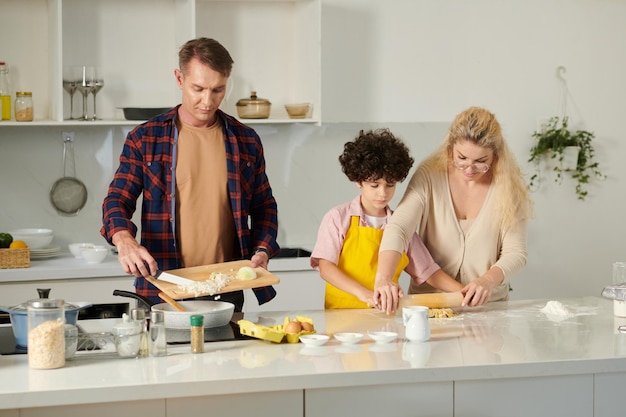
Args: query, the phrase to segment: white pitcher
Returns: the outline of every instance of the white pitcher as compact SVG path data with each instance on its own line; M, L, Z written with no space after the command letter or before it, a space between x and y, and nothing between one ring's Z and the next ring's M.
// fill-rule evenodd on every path
M430 328L428 320L428 307L422 306L407 306L402 308L403 325L405 325L405 337L410 341L424 342L430 339Z

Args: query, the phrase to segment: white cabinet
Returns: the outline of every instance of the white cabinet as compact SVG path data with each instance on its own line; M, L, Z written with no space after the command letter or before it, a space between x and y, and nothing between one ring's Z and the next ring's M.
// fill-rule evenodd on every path
M178 50L187 40L202 36L215 38L227 48L235 61L228 96L221 108L236 116L236 101L249 96L252 90L273 103L270 119L258 120L246 119L244 123L320 122L321 115L321 0L281 0L269 1L247 0L69 0L3 0L0 16L0 39L4 39L0 59L8 62L14 91L25 90L34 92L35 121L31 123L2 122L0 126L15 125L83 124L87 122L68 121L70 97L62 88L63 67L73 65L94 65L102 68L104 75L104 87L98 94L98 116L105 120L88 123L113 125L120 124L134 125L138 122L123 120L122 107L167 107L180 103L180 95L172 71L178 67ZM314 105L311 119L289 119L283 104L310 101ZM79 115L83 97L77 92L74 98L74 114ZM93 100L91 95L88 101L90 113Z
M453 406L454 391L452 382L431 382L427 383L397 384L345 387L334 387L326 389L309 389L305 391L305 417L376 416L403 417L443 417L456 416ZM355 373L355 386L359 378Z
M580 375L549 376L543 377L455 381L454 398L454 417L499 417L505 415L510 417L545 416L552 416L584 417L596 415L594 411L594 374Z

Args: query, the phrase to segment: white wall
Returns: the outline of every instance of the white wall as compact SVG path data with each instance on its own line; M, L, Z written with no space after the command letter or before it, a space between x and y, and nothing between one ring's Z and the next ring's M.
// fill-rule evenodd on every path
M257 129L264 141L270 178L279 204L281 245L312 247L320 219L330 207L353 198L357 189L342 175L337 159L345 142L352 139L360 129L386 126L407 141L416 160L421 160L439 145L449 121L460 111L471 105L485 106L497 114L515 155L528 174L533 170L526 162L537 120L560 114L560 85L556 73L557 66L565 66L571 99L567 108L573 124L595 132L597 157L608 180L591 185L588 202L576 201L571 180L558 185L548 180L534 195L537 213L530 227L528 266L513 279L513 298L597 295L610 280L611 262L626 259L622 236L626 236L626 223L621 220L626 197L620 184L626 177L625 152L619 120L625 107L621 99L626 91L626 48L621 44L626 37L626 2L614 0L548 0L540 1L454 0L442 1L410 0L323 0L323 126L262 126ZM77 174L87 185L90 194L86 208L76 217L57 216L48 201L48 189L62 173L62 128L48 127L14 128L0 127L0 230L36 225L53 227L57 234L56 243L99 240L100 206L116 164L126 129L117 128L76 128ZM0 52L6 41L0 40Z

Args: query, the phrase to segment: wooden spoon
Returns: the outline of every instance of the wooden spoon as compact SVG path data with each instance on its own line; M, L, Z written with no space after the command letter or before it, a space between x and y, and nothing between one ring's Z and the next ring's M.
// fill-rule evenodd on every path
M186 312L187 310L180 304L168 295L162 292L161 291L158 295L160 298L172 306L178 311L182 312Z

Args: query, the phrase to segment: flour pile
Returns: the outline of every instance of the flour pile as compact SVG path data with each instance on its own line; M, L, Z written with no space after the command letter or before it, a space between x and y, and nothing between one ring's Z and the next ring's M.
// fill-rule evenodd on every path
M545 307L543 307L540 311L546 315L550 319L556 321L562 321L575 315L564 305L558 301L548 301Z

